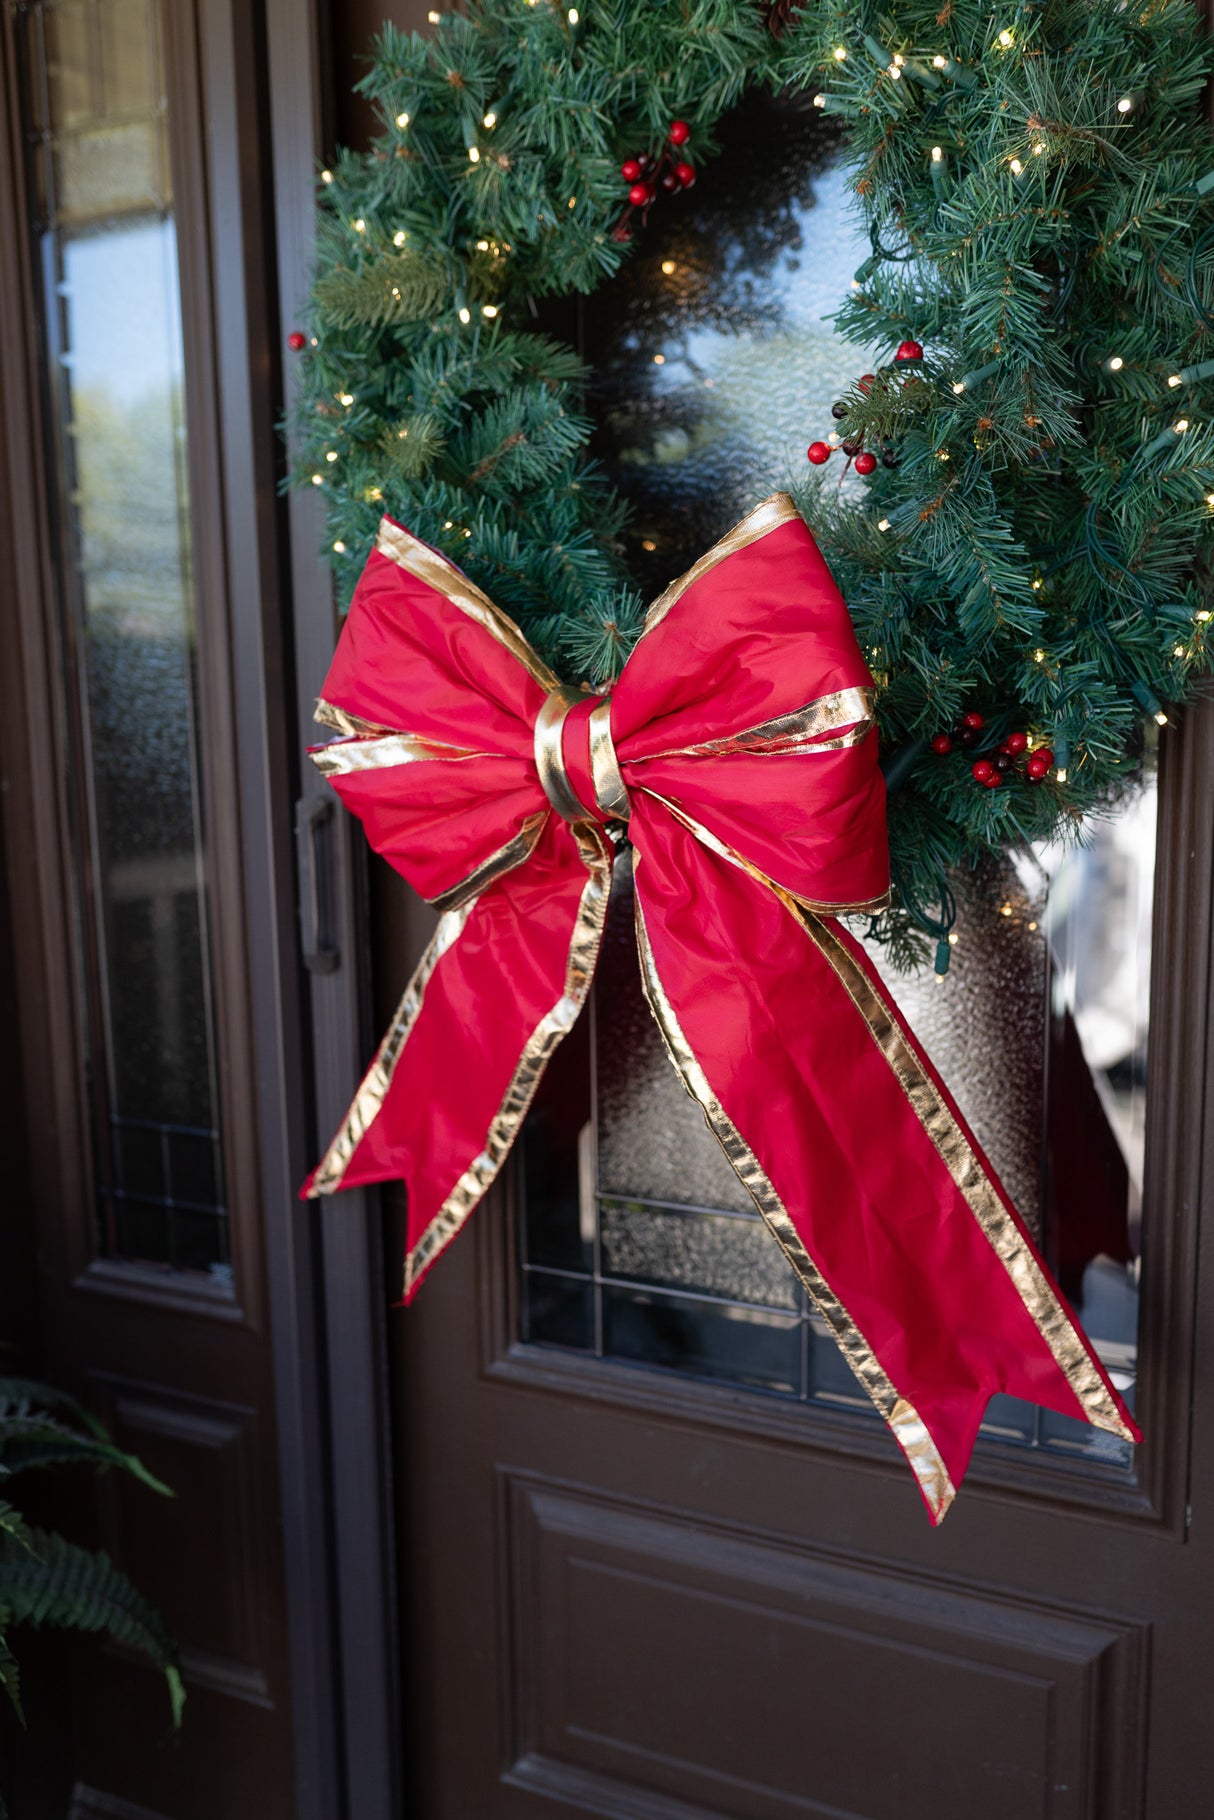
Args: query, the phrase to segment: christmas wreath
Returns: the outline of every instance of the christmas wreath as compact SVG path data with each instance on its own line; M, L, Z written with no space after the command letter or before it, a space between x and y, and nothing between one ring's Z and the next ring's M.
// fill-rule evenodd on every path
M318 266L308 322L290 338L303 363L291 428L293 481L321 490L338 585L348 600L385 511L452 560L509 613L559 675L605 687L619 672L642 626L643 602L627 574L626 508L589 457L583 368L571 349L534 329L535 300L603 285L713 158L715 128L750 84L803 92L846 126L845 156L872 247L835 319L849 340L890 353L840 396L832 439L815 441L796 499L826 554L876 678L895 894L874 930L905 963L934 935L943 967L953 881L985 853L1074 831L1135 775L1144 716L1163 721L1209 663L1204 558L1214 514L1214 424L1202 408L1214 369L1214 164L1201 108L1211 48L1191 0L1027 0L998 9L976 0L739 4L737 0L469 0L460 13L432 13L428 38L383 29L361 86L385 125L369 152L343 152L319 176ZM863 492L826 490L821 477L853 458Z

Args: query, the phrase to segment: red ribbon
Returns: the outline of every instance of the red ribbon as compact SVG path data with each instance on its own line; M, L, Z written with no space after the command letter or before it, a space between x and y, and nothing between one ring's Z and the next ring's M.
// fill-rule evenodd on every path
M403 1176L409 1189L406 1300L489 1186L509 1151L545 1066L586 999L605 917L615 842L625 825L633 848L641 977L675 1065L857 1375L905 1451L935 1522L952 1502L990 1396L1003 1391L1136 1440L1140 1435L983 1155L858 943L834 920L840 912L880 908L889 891L884 798L871 715L873 685L826 564L790 500L777 494L748 517L651 607L644 632L609 700L562 688L509 620L454 565L386 518L360 581L317 714L343 736L312 753L377 850L441 913L438 929L350 1110L305 1195Z

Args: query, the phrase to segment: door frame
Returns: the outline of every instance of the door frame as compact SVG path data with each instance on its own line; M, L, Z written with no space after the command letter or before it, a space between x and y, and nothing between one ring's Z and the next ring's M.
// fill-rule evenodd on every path
M230 680L218 713L231 741L212 763L229 767L234 808L221 830L221 869L244 940L234 959L248 1036L248 1182L263 1228L248 1269L263 1280L273 1364L298 1820L384 1820L402 1813L384 1286L376 1195L349 1196L329 1211L297 1200L297 1188L362 1062L368 1021L361 883L348 831L334 826L328 848L336 964L324 975L305 968L295 827L299 794L311 688L330 658L336 630L329 575L303 501L280 499L284 325L306 287L313 209L311 181L322 133L327 9L315 0L197 0L196 11L162 0L175 103L198 109L204 157L187 166L179 200L183 309L190 394L195 585L214 604L211 641ZM13 1221L42 1221L50 1242L16 1248L29 1339L37 1346L53 1282L105 1290L108 1271L89 1262L70 1226L83 1205L89 1143L79 1078L72 919L64 865L69 827L56 700L60 672L39 374L37 284L24 227L16 73L8 30L0 34L0 141L7 150L0 186L0 589L8 602L0 677L0 762L6 794L3 832L25 1114L16 1127L29 1178L28 1204L9 1208Z

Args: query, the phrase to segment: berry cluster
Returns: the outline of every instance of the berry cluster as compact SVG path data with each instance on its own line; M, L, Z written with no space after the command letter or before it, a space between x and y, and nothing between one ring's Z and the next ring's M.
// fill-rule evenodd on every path
M857 474L866 477L871 475L877 467L877 455L864 449L862 438L849 438L843 440L838 446L847 459L847 467L854 463ZM834 451L834 444L819 440L810 444L807 450L807 459L815 466L824 465ZM904 340L893 355L896 362L920 361L923 356L923 348L917 341ZM888 468L898 467L899 457L892 448L883 445L881 452L881 463ZM867 393L874 382L875 374L869 373L861 376L857 383L861 392ZM832 405L832 416L838 421L847 416L847 407L841 400Z
M971 765L971 774L976 782L986 788L1000 788L1012 775L1019 774L1023 762L1023 773L1029 783L1035 786L1046 780L1054 766L1054 753L1044 746L1030 751L1028 735L1020 730L1007 735L995 751L976 758ZM968 750L976 745L985 723L983 716L974 710L964 714L952 733L941 732L930 740L931 750L941 757L950 753L955 745Z
M696 170L679 152L690 140L691 128L685 120L672 121L667 134L668 144L656 155L646 154L627 158L621 166L621 175L628 185L628 205L614 230L614 237L620 241L630 238L628 223L632 209L640 209L643 226L649 209L660 190L668 194L692 188L696 180Z

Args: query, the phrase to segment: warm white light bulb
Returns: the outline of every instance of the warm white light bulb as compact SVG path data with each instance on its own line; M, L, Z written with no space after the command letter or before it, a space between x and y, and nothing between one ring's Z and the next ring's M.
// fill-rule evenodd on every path
M953 383L952 390L955 395L963 394L966 389L964 380Z
M311 476L312 484L318 486L323 485L323 477L321 473L315 473Z
M1178 644L1173 647L1173 656L1178 659L1182 659L1186 655L1184 646Z
M429 23L434 24L440 23L440 15L438 11L434 10L430 10L427 15Z
M824 109L826 104L826 98L824 94L818 93L813 98L813 105L819 109Z
M886 531L890 528L890 521L886 518L882 518L878 523L877 529L883 532Z
M676 262L671 259L666 259L661 262L660 269L664 275L670 276L676 271Z
M366 223L364 218L356 218L352 224L355 232L362 234L366 232Z
M1172 427L1176 434L1182 434L1189 429L1189 420L1185 418L1179 418Z
M653 363L659 365L665 364L665 356L659 352L653 355Z
M943 69L947 67L948 59L942 55L938 54L932 57L932 65L937 69Z
M470 162L475 163L479 162L480 156L480 151L476 146L468 147L468 157Z
M1018 176L1022 173L1024 167L1018 158L1012 158L1010 161L1010 169L1013 175Z
M459 320L464 324L470 323L470 311L465 307L461 307L458 312Z
M396 117L396 124L399 128L403 129L408 126L410 118L408 112L401 112Z
M1205 622L1210 620L1211 614L1209 610L1203 610L1196 611L1194 618L1199 622Z
M1169 724L1168 717L1165 711L1160 710L1154 714L1153 718L1161 728Z
M1005 48L1010 48L1013 42L1013 37L1011 32L1006 29L1002 29L998 35L998 41L1001 46Z
M328 463L335 463L338 458L337 451L333 450L328 450L326 454L325 458Z
M342 405L348 408L355 402L353 394L346 392L339 395L339 400Z
M1056 772L1056 781L1060 784L1065 784L1068 779L1068 771L1066 767L1059 767Z
M942 161L943 157L943 152L941 146L937 145L931 148L931 158L934 163L938 163Z
M477 241L476 245L478 250L482 252L487 252L489 249L489 241L482 239Z
M486 318L493 319L498 315L498 306L491 304L486 304L482 306L482 313Z
M393 244L399 248L405 244L407 237L406 231L402 229L396 232L393 236Z
M905 58L901 54L895 53L893 59L894 64L900 68L905 67Z
M496 112L490 111L483 116L483 124L486 129L491 130L495 127L497 120Z
M1046 144L1042 141L1038 141L1033 144L1032 151L1035 156L1041 156L1046 150Z
M888 66L888 73L892 80L901 80L901 71L896 61Z
M321 180L327 185L333 182L333 175L332 171L328 169L324 169L321 173Z
M1132 110L1134 105L1132 97L1126 96L1119 99L1117 103L1117 111L1123 115L1129 114Z
M1119 356L1113 356L1108 360L1107 365L1109 370L1115 372L1120 371L1124 365L1124 359Z
M845 47L839 46L835 48L833 53L835 60L841 62L847 59L847 51Z
M1180 374L1174 374L1168 377L1167 383L1170 388L1178 388L1182 383L1182 378Z
M333 543L332 547L335 552L343 554L346 550L346 545L341 539L337 539Z
M1044 663L1046 656L1045 651L1041 648L1036 648L1033 654L1033 661L1039 664Z
M570 8L567 13L568 22L572 27L578 24L580 15L577 8Z

